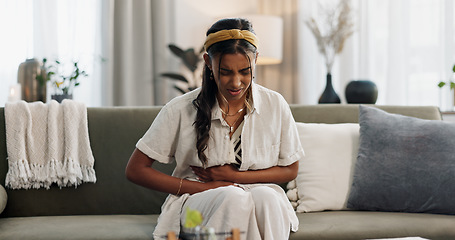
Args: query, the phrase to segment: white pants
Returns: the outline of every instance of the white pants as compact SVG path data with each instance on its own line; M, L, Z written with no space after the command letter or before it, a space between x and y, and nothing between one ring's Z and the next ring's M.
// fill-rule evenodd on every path
M192 195L187 199L183 207L181 217L181 223L183 226L187 207L200 211L204 219L202 225L206 227L213 227L218 232L230 232L232 228L238 228L242 232L241 239L246 240L285 240L289 238L291 226L298 226L298 220L284 192L279 186L270 184L254 184L252 185L242 185L243 188L235 186L222 187L206 191Z

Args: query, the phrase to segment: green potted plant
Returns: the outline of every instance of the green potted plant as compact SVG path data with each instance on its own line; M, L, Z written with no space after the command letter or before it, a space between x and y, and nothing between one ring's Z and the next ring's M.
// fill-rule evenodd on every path
M174 86L174 88L183 94L190 91L195 89L198 87L196 75L196 70L200 61L202 60L201 54L205 51L202 47L198 54L196 54L195 49L191 48L184 50L173 44L167 45L173 54L181 59L184 65L192 74L192 79L187 79L184 75L177 73L169 73L171 72L162 73L161 76L169 78L178 81Z
M441 88L448 84L449 84L451 90L453 90L455 87L455 83L453 79L452 79L447 82L441 81L438 83L438 87ZM455 63L452 69L452 70L455 75Z
M453 77L451 78L446 82L445 81L441 81L438 83L438 87L442 89L444 86L448 85L450 88L451 93L453 90L454 92L455 86L455 80ZM455 73L455 63L452 68L453 76ZM454 104L455 106L455 94L454 96L454 100L453 98ZM455 93L455 92L453 93L454 95Z
M36 77L41 84L47 81L51 81L51 83L54 88L54 92L50 97L60 103L65 99L72 99L72 95L75 87L77 87L80 83L79 81L80 77L86 77L89 75L83 70L81 70L78 64L78 61L72 61L72 69L69 73L61 71L62 63L58 60L53 61L55 62L48 64L47 58L43 58L43 64L42 69L46 73Z

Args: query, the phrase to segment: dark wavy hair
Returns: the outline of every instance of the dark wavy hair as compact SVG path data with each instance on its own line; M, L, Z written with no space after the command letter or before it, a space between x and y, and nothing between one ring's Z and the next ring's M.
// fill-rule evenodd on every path
M201 91L193 103L197 110L197 114L195 122L193 124L197 133L196 147L198 152L198 157L205 167L208 161L208 159L204 152L207 148L209 137L209 133L211 126L211 117L212 109L216 102L216 96L218 89L215 81L211 79L211 75L214 74L207 65L205 65L203 71ZM206 50L211 59L219 55L219 65L221 62L223 54L233 54L240 53L246 55L249 60L251 66L251 60L246 53L251 53L256 54L256 47L244 39L231 39L213 44ZM230 18L228 19L223 19L216 22L208 29L206 35L217 32L221 30L235 29L246 30L253 32L252 25L247 19L237 18ZM248 91L252 91L250 87Z

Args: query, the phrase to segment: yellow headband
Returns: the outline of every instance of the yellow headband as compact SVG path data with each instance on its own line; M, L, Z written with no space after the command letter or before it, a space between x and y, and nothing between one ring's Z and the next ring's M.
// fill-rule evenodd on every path
M249 42L255 46L257 49L259 43L258 39L255 34L247 30L231 29L227 30L221 30L217 32L209 34L204 44L205 51L206 50L212 45L218 42L224 41L232 39L243 39Z

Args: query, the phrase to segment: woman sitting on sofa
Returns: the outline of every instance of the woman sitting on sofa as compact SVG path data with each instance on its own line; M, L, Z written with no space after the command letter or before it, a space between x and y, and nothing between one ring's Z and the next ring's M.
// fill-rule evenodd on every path
M215 228L217 232L229 231L233 228L239 228L242 233L242 239L288 239L291 230L297 232L298 220L282 188L276 184L290 181L297 176L298 161L303 155L295 123L288 105L282 96L253 82L253 75L258 54L258 40L249 21L245 19L223 19L215 23L207 32L204 58L205 64L201 88L175 98L164 106L144 136L139 140L126 168L126 175L129 180L142 186L170 194L164 204L154 234L155 238L163 237L168 231L179 232L184 221L187 208L199 210L203 217L202 226ZM166 164L176 160L176 167L171 177L150 167L156 161Z

